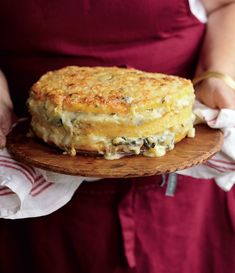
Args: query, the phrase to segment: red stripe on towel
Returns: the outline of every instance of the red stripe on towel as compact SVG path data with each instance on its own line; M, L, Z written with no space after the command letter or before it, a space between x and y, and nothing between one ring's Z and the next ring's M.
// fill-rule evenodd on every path
M31 184L35 184L34 183L33 179L29 176L28 172L24 171L21 167L19 167L16 165L12 163L11 164L3 163L0 162L0 166L6 167L12 169L16 170L22 173L27 179Z
M46 182L46 185L45 185L37 191L33 193L30 194L33 196L37 196L38 195L46 189L53 185L55 183L50 182Z
M36 172L34 168L29 165L26 165L17 161L11 157L10 156L0 155L0 158L4 158L9 160L13 162L11 163L16 163L25 168L30 172L33 174L31 175L36 175Z
M32 180L33 180L34 182L35 178L36 175L26 168L24 165L17 162L12 161L4 159L0 159L0 164L1 162L4 163L12 164L21 168L30 175Z

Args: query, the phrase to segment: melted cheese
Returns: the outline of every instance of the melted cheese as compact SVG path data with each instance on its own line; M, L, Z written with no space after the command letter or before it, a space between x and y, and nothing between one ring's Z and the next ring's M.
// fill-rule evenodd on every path
M137 125L142 124L149 121L162 118L167 112L178 112L191 105L193 101L193 97L191 95L183 98L179 98L175 106L175 111L170 105L162 105L161 107L145 109L141 112L134 109L130 115L121 115L116 113L106 114L98 114L90 112L72 112L57 108L51 103L47 101L40 103L33 99L30 99L28 103L30 107L32 114L40 116L47 121L52 123L60 119L62 120L63 124L69 127L73 127L75 123L84 122L91 123L95 122L96 123L113 123L120 124ZM169 99L165 98L165 102Z
M152 157L163 156L166 152L174 148L174 144L186 136L194 137L192 107L194 99L193 87L190 81L176 77L161 74L147 73L135 70L129 70L114 68L88 68L68 67L57 71L47 73L32 87L28 104L32 119L31 126L36 135L46 142L54 144L64 150L71 155L75 155L76 151L95 152L103 155L108 159L116 159L128 154L142 154Z

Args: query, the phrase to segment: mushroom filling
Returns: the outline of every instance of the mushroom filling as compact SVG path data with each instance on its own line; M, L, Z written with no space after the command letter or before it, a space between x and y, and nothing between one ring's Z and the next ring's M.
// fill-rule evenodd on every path
M173 149L174 147L175 134L171 132L167 131L167 132L161 134L150 136L145 138L123 137L117 137L112 140L112 145L118 148L113 150L122 150L125 152L134 154L138 154L143 153L143 155L150 157L159 157L165 155L166 152ZM118 152L112 152L112 148L111 151L107 153L106 152L106 157L112 156L113 155L117 153Z

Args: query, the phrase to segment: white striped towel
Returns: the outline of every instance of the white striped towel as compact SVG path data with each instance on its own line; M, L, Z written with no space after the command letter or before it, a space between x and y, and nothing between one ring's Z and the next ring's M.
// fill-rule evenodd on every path
M0 217L5 218L12 219L41 216L49 214L55 211L66 204L72 197L76 190L85 178L84 177L71 176L44 171L18 162L13 159L6 149L2 149L0 152ZM95 180L93 179L86 178L86 180Z
M205 163L177 172L178 173L191 176L198 178L214 178L216 183L224 190L227 191L231 189L235 182L235 111L228 109L217 110L211 109L200 103L197 100L194 106L194 112L197 117L198 123L205 123L212 128L221 129L224 135L224 142L221 151L215 155Z

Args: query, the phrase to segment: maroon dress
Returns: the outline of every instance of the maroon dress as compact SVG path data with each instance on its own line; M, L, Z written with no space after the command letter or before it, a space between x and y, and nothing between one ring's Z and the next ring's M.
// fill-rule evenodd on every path
M0 220L1 241L0 246L0 273L26 272L87 273L229 273L235 271L235 190L226 193L216 186L213 180L201 180L179 175L177 188L174 197L166 196L167 183L163 183L161 176L130 179L106 179L95 182L84 182L79 188L70 202L62 208L48 216L18 220ZM34 81L44 72L67 65L112 66L129 66L148 71L162 72L190 77L193 73L204 32L204 27L190 12L187 0L79 0L53 0L49 1L35 0L9 1L0 1L0 66L7 76L16 111L20 116L25 113L24 103L27 97L27 92Z

